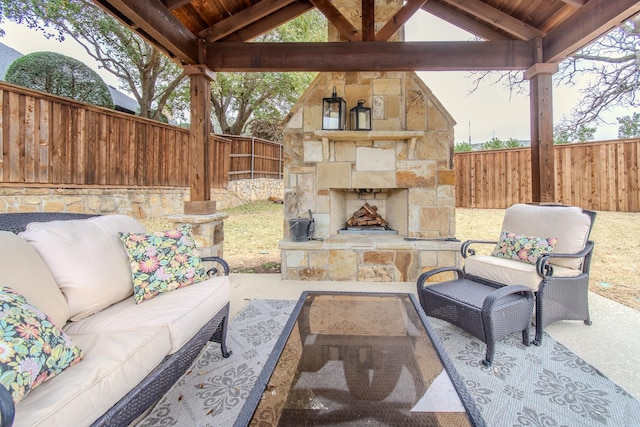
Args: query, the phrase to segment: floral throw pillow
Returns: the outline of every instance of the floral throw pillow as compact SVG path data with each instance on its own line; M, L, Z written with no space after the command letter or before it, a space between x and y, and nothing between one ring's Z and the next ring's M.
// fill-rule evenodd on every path
M540 255L551 253L557 242L557 238L540 238L532 236L526 236L517 234L503 230L500 238L492 254L493 256L511 259L528 263L535 264Z
M11 394L14 402L18 403L28 392L82 359L83 353L62 330L55 326L50 318L33 305L29 304L25 297L9 287L0 287L0 382Z
M206 280L204 265L199 255L194 241L191 235L191 226L184 226L176 230L148 233L120 233L120 238L124 244L130 261L133 283L135 302L139 304L159 294Z

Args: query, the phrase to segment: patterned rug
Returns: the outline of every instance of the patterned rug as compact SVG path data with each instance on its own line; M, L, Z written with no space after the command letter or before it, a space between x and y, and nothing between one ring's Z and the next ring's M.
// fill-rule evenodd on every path
M488 425L497 427L526 426L552 427L557 426L640 426L640 402L634 398L564 346L545 334L542 345L525 347L518 332L498 342L492 368L481 365L486 345L460 329L438 319L430 318L439 337ZM229 359L221 358L219 345L211 344L205 348L192 367L158 403L151 412L138 426L232 426L291 312L297 302L276 300L253 300L230 322L228 344L233 353Z

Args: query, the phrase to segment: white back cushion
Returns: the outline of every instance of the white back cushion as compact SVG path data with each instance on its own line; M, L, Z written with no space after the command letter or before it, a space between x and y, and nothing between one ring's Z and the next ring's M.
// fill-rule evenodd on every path
M9 286L24 296L28 301L50 317L59 328L63 327L69 318L69 309L64 296L58 287L54 278L46 265L34 248L22 238L10 232L0 230L0 270L2 274L2 285Z
M88 219L31 223L20 236L33 245L49 268L59 287L65 295L69 309L71 320L79 320L133 295L132 278L128 258L124 248L119 238L118 232L145 232L144 227L132 217L121 215L108 215Z
M519 234L544 238L556 237L558 240L553 253L576 253L584 248L588 238L591 226L591 218L578 207L533 205L517 204L508 208L505 212L502 229ZM580 268L581 259L553 259L552 263L557 265L575 269Z

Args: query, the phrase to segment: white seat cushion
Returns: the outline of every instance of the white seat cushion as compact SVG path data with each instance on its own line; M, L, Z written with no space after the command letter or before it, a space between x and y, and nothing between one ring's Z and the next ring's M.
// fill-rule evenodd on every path
M150 327L165 326L169 328L171 344L170 354L178 350L190 339L229 301L231 285L228 276L220 276L186 287L176 289L159 295L141 304L135 304L133 296L81 321L69 323L64 329L69 334L80 334L95 333L101 331L116 331L129 328L132 324L141 327Z
M469 274L481 277L496 282L507 285L514 285L518 284L530 287L536 293L542 280L536 271L536 265L509 259L490 256L470 256L465 259L464 264L464 271ZM554 276L576 276L580 274L582 270L558 266L553 266L554 270Z
M131 329L124 331L104 331L93 334L71 336L72 340L83 349L85 355L83 360L30 392L16 407L15 427L53 426L88 426L123 397L161 362L169 351L169 333L166 327Z
M48 268L33 246L20 237L10 232L0 231L0 271L2 271L2 286L8 286L17 291L22 295L32 304L50 317L56 326L62 328L69 318L69 309L65 298Z
M591 218L578 207L516 204L506 209L502 229L513 233L544 238L554 237L558 239L553 252L570 254L579 252L585 247L591 228ZM549 261L553 264L574 269L580 268L582 259L562 259L556 258Z
M66 298L69 308L71 320L79 320L122 300L133 294L132 280L128 257L120 240L118 232L145 232L144 227L132 217L121 215L108 215L87 219L31 223L20 236L33 245L45 262Z

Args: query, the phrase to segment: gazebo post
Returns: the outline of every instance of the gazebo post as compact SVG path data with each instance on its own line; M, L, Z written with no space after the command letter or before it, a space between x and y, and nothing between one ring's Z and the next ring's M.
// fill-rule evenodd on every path
M192 226L192 232L201 256L223 256L224 232L224 221L229 215L223 212L216 212L216 201L210 200L212 182L209 172L209 140L211 132L210 105L210 82L215 80L215 74L206 65L184 65L184 71L191 78L190 98L191 114L189 148L190 163L189 168L190 192L190 200L184 203L184 215L174 215L167 218L176 228L187 224Z
M184 66L185 73L190 76L190 108L191 106L189 147L190 159L189 171L190 191L190 200L184 203L184 214L208 214L216 212L216 202L211 200L211 181L209 167L208 148L211 131L210 106L210 82L215 80L215 73L205 65L188 65Z
M555 202L555 165L553 139L552 83L552 75L558 71L558 63L537 63L525 71L524 78L530 81L530 116L531 138L531 170L532 202L537 203L545 202L550 203ZM540 39L537 44L540 46ZM541 58L541 53L537 56Z

